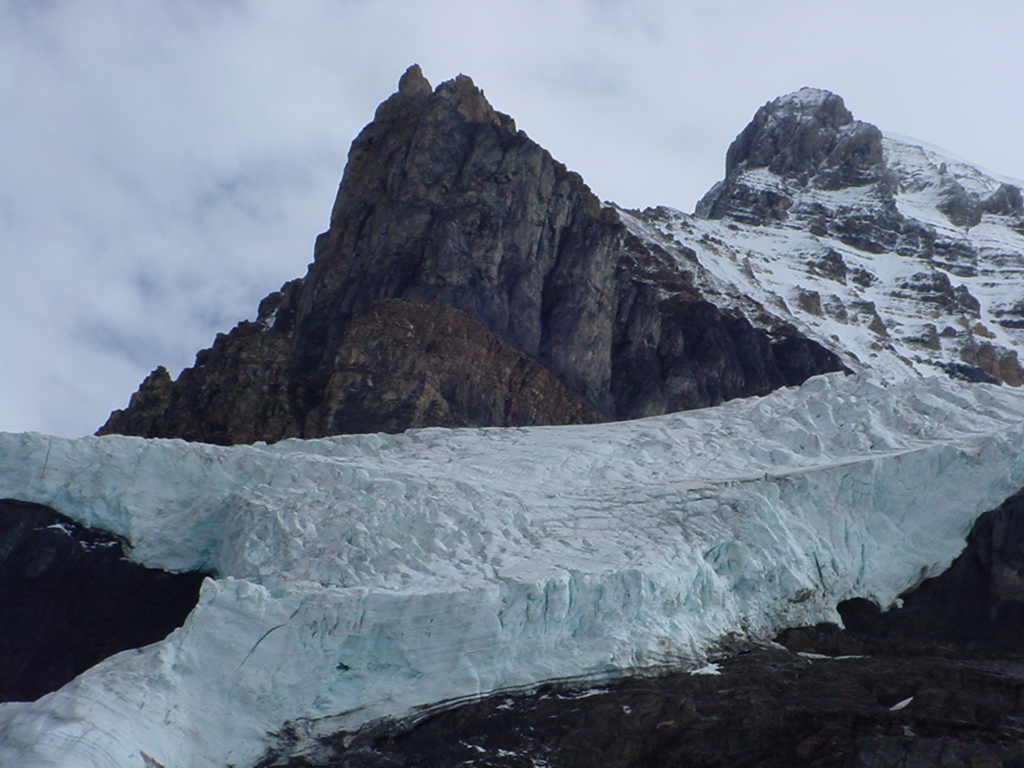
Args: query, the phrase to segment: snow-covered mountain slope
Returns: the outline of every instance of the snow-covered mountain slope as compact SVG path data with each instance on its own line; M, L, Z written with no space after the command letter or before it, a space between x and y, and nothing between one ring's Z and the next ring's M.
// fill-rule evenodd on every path
M1024 215L1019 182L996 177L913 139L884 135L872 125L854 120L840 98L826 91L804 89L766 104L729 150L726 178L708 193L693 216L665 208L621 214L635 236L670 255L694 275L695 285L714 303L743 313L759 326L772 330L793 327L840 354L852 370L871 369L890 379L944 372L962 378L1024 384L1018 353L1024 345Z
M0 435L0 495L46 504L80 521L124 535L133 543L132 558L152 567L215 570L185 626L154 646L117 654L38 702L0 704L0 764L39 768L247 766L253 764L286 721L309 733L350 729L382 716L402 716L418 706L567 676L596 678L698 663L723 637L768 638L783 627L836 618L836 602L858 594L889 604L900 592L950 563L975 517L1024 486L1024 391L938 379L906 380L887 387L864 377L835 374L759 398L633 422L556 428L412 431L399 436L365 435L228 448L125 437L66 439L36 435Z

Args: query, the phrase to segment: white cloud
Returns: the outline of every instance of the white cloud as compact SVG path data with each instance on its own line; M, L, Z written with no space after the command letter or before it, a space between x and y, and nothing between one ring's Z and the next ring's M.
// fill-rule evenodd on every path
M762 102L806 84L840 92L856 115L890 130L920 137L1007 175L1024 176L1017 40L1024 11L1007 3L767 0L524 0L413 2L406 0L253 0L128 2L124 0L0 0L0 272L5 295L0 307L0 430L34 429L72 435L91 431L127 399L142 377L158 363L175 370L191 363L194 352L254 310L260 297L305 270L315 235L325 227L348 145L408 64L418 61L433 83L464 71L485 89L494 105L586 179L599 196L636 207L662 203L686 209L721 175L726 147Z

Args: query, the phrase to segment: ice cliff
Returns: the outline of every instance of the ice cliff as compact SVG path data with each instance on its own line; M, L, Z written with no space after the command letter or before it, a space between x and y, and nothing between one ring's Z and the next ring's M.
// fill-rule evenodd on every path
M0 434L0 496L45 504L81 522L128 537L134 561L170 570L205 569L213 572L186 624L163 641L113 656L38 702L0 704L0 764L32 768L252 766L286 722L301 734L353 729L381 716L403 716L422 706L563 677L600 678L699 663L724 637L768 638L784 627L834 619L837 601L860 595L887 605L902 591L951 563L976 517L1024 486L1024 392L942 379L913 380L886 387L865 377L834 374L762 397L632 422L552 428L411 431L400 436L364 435L230 447L116 436L73 440L32 434Z

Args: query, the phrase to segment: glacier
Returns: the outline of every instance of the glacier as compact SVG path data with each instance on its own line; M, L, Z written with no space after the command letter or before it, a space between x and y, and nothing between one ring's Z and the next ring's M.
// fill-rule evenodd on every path
M936 378L884 382L870 376L833 374L759 398L630 422L512 429L434 429L230 447L116 436L71 439L35 434L0 434L0 496L45 504L82 523L127 537L132 559L150 567L211 572L185 625L161 642L113 656L37 702L0 704L0 764L30 768L178 768L252 766L287 722L311 750L319 733L354 730L380 717L405 717L424 707L554 680L602 681L622 675L703 667L725 639L766 640L785 627L837 620L836 603L858 595L890 606L900 593L949 566L975 518L1024 486L1024 391Z

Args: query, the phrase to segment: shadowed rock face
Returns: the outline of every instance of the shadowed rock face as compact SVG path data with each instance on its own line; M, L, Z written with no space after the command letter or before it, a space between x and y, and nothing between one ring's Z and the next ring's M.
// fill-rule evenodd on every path
M269 757L257 768L421 768L531 768L540 764L561 768L736 768L976 768L1016 768L1024 758L1024 733L1019 726L1021 661L998 663L930 658L809 658L779 647L753 649L717 662L717 674L683 674L637 679L586 691L554 686L530 696L498 695L429 717L404 730L391 723L357 734L325 740L321 753L330 757Z
M853 600L839 606L848 634L858 638L871 653L890 643L962 644L970 648L1022 654L1024 633L1024 490L1007 499L1000 507L980 515L968 536L966 548L943 574L926 580L916 589L902 596L902 608L882 613L876 605L864 600Z
M461 76L432 91L417 70L409 70L396 93L379 107L374 121L354 140L327 234L321 235L299 304L293 362L299 371L318 372L331 364L349 321L376 300L393 297L437 302L452 306L549 368L571 388L605 413L613 410L609 395L611 326L608 320L614 310L614 270L622 233L612 210L602 212L599 202L581 180L515 127L511 119L494 111L468 77ZM321 391L314 374L311 403Z
M600 414L564 386L550 371L455 308L440 303L383 298L350 322L334 355L333 372L326 385L321 408L313 414L321 433L386 431L391 432L435 425L474 427L502 424L584 423L602 421Z
M159 641L182 624L196 603L203 573L173 574L144 567L124 559L124 541L106 532L85 528L44 506L0 499L0 701L31 701L57 689L90 667L117 652Z
M761 394L842 367L837 357L812 341L790 336L775 338L738 315L722 313L689 285L685 269L629 242L616 210L603 207L583 182L490 105L469 78L462 75L433 89L414 65L352 145L327 232L319 236L308 274L263 301L256 322L244 322L216 340L176 382L161 368L145 380L126 410L114 412L99 432L182 438L226 444L429 426L512 426L579 423L650 415L717 404L729 398Z

